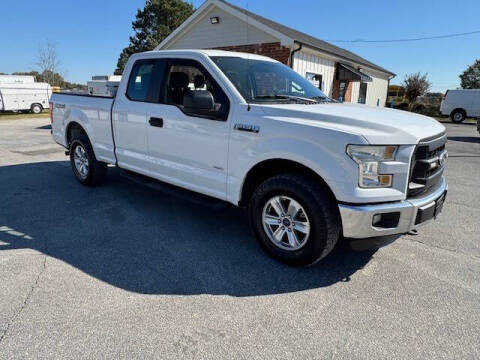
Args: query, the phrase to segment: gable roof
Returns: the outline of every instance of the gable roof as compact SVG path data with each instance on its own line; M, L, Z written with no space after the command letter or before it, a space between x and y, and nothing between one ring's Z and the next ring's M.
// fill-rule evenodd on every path
M374 69L391 75L395 75L394 73L371 62L349 51L307 34L296 30L271 20L229 3L223 0L216 0L234 9L279 32L294 40L296 42L306 45L323 52L349 60L353 62L367 66Z
M215 6L219 7L230 12L235 16L240 17L244 20L242 14L244 15L251 25L258 27L274 36L280 38L282 43L284 39L288 39L289 43L296 43L301 44L318 51L331 55L344 61L362 65L378 71L384 73L395 76L394 73L371 62L349 51L314 37L258 15L240 7L234 5L224 0L207 0L183 23L161 42L155 49L159 50L179 35L184 31L188 31L189 27L194 24L197 19L201 18L203 13Z

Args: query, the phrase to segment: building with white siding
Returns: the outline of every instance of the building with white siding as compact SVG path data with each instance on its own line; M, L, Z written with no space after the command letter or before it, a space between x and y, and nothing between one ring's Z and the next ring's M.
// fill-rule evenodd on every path
M199 8L155 49L219 49L254 53L271 57L289 66L320 88L324 93L337 100L365 104L372 106L385 106L386 102L389 82L395 74L351 52L309 35L270 20L222 0L208 0Z

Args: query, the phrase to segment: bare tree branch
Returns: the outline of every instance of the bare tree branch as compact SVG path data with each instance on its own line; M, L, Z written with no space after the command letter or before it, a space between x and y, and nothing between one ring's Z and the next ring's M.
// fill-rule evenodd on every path
M56 84L56 74L61 63L58 57L56 45L55 43L48 41L45 44L40 46L38 52L36 65L45 79L50 85L55 86Z

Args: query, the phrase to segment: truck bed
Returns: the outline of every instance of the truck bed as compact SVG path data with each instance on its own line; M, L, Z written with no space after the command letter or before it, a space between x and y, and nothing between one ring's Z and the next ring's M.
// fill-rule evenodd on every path
M65 147L69 147L67 138L69 126L75 122L82 126L86 131L89 137L98 160L110 163L115 163L114 146L112 133L111 112L114 100L112 97L98 96L91 95L84 93L53 93L50 101L52 104L52 135L56 142Z

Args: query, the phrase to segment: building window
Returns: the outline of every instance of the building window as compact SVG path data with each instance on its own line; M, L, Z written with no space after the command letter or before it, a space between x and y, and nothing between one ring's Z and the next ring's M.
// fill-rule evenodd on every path
M323 83L322 78L323 78L321 74L319 74L307 72L306 75L306 79L308 80L316 87L320 90L323 90Z
M366 102L367 86L368 84L364 82L361 82L360 84L358 102L360 104L365 104Z

